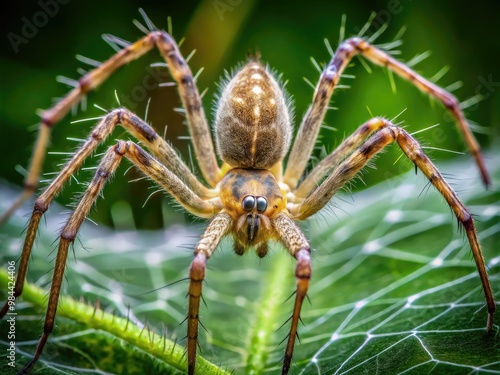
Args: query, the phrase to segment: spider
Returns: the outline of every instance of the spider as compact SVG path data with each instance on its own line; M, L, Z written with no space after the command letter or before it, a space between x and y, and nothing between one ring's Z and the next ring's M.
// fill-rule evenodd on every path
M334 195L362 169L371 158L389 144L396 142L407 157L419 168L445 199L466 233L484 290L488 313L486 330L492 330L495 304L472 216L414 138L407 131L388 120L377 117L368 120L309 172L305 171L330 99L343 71L355 55L360 55L375 64L384 66L443 104L454 117L478 166L485 186L490 182L480 151L455 97L359 36L342 41L321 75L309 108L302 121L292 145L291 105L279 81L258 55L250 56L247 61L222 88L215 114L215 147L194 78L174 39L165 31L153 30L80 78L79 84L54 106L43 113L38 137L24 192L5 217L33 192L38 182L42 163L51 129L87 93L98 86L120 67L156 47L165 60L178 89L185 111L195 153L204 181L198 179L173 149L150 125L124 107L110 111L95 126L86 140L51 183L36 200L29 222L18 271L14 296L21 296L31 251L40 221L53 199L70 177L119 124L148 149L149 153L133 141L119 140L106 151L87 189L61 231L43 331L32 359L19 373L27 373L36 364L53 329L69 246L73 243L82 224L105 184L124 157L167 192L190 213L210 221L195 247L189 275L187 330L187 373L195 375L200 303L207 262L223 237L232 236L235 254L242 255L253 249L259 257L267 256L269 240L281 243L295 260L296 293L281 373L286 375L290 370L302 304L307 293L312 273L309 243L296 222L304 220L323 209ZM0 314L4 317L10 305L6 302Z

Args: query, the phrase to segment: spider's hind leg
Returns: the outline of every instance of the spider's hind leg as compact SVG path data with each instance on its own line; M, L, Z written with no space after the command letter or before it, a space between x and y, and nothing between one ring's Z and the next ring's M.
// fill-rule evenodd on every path
M482 284L485 295L488 312L487 327L488 332L492 329L494 315L496 307L486 269L472 215L459 199L456 193L446 181L436 167L425 154L419 144L409 133L389 122L384 127L365 142L339 165L335 169L303 202L290 205L289 209L293 219L304 220L319 211L329 202L333 195L358 173L374 155L393 142L397 142L403 152L424 174L444 198L466 232Z

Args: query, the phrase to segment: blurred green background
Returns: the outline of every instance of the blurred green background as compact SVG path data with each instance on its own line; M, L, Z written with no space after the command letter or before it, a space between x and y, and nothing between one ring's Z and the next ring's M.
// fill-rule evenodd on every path
M406 61L423 52L430 51L431 56L416 66L417 71L430 78L446 66L451 69L438 83L445 87L461 80L464 85L453 93L462 101L477 94L482 94L484 100L466 111L467 117L481 126L481 133L476 133L481 146L488 148L499 135L500 109L500 74L498 70L500 44L497 25L500 17L500 3L480 1L462 3L421 1L258 1L242 0L154 2L150 1L93 1L69 0L45 17L41 14L43 1L12 3L9 9L2 12L3 44L0 59L1 78L0 105L0 138L2 142L2 161L0 165L0 182L21 186L23 178L15 166L27 166L37 127L36 110L49 108L54 98L64 96L69 89L54 79L59 75L78 79L77 67L87 67L73 57L78 54L102 61L114 52L101 38L101 34L109 33L130 41L136 41L142 34L132 23L133 19L142 20L137 8L143 8L158 28L167 28L167 17L171 15L175 40L186 37L181 49L185 57L194 49L198 50L190 61L193 72L205 68L198 80L200 91L209 88L203 102L208 116L212 120L213 95L217 92L216 83L223 72L244 59L248 51L260 50L263 60L282 74L295 101L295 124L297 128L314 92L302 77L317 83L319 74L310 60L311 55L320 63L326 63L330 57L322 39L328 38L334 48L338 43L342 14L347 15L346 36L357 34L373 11L378 15L369 30L372 34L384 22L389 27L376 42L383 43L392 41L402 27L406 27L399 59ZM356 79L345 79L340 83L351 85L351 89L335 91L333 102L340 110L328 112L325 123L337 131L323 130L321 141L329 151L372 114L392 118L405 109L400 118L412 133L437 123L441 126L417 135L426 145L457 151L466 151L463 142L443 107L431 102L410 85L396 78L397 93L392 91L387 72L372 65L373 73L369 75L356 58L346 74L356 75ZM160 61L158 51L153 52L122 69L88 97L88 110L68 117L54 128L50 152L74 151L75 143L66 137L85 138L94 122L69 123L78 119L98 116L103 113L93 104L109 109L116 107L115 90L121 98L128 97L128 107L143 117L147 101L151 98L148 119L162 135L167 124L169 140L189 161L187 133L182 116L173 109L180 104L174 87L144 90L144 80L156 82L149 64ZM152 229L188 219L184 213L169 208L169 199L160 193L154 195L142 206L152 191L148 182L127 182L140 176L136 173L124 162L91 216L93 220L125 229L129 226ZM377 160L377 171L370 170L362 179L369 185L410 169L410 162L393 163L401 153L395 146ZM15 48L12 43L13 34L22 36L26 21L39 23L40 27ZM73 182L58 199L62 204L67 204L85 188ZM44 172L55 172L65 157L56 154L47 156ZM450 153L428 150L436 161L456 157ZM110 137L107 144L130 136L120 128ZM91 178L87 171L76 176L82 184ZM96 165L98 159L94 157L86 166ZM453 176L460 178L474 178L478 176ZM156 74L165 76L160 67ZM122 219L133 215L133 220ZM362 182L356 188L364 188Z

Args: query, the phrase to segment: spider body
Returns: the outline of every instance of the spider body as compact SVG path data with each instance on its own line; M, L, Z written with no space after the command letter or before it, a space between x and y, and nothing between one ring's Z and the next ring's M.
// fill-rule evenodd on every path
M218 152L222 160L232 167L264 169L269 169L277 163L282 161L288 150L292 133L289 110L283 91L271 73L256 58L251 58L249 63L243 66L225 86L221 94L217 108L215 124L215 133Z
M15 286L15 298L21 295L31 252L41 218L56 195L71 176L119 124L142 144L130 140L119 140L105 152L92 180L61 231L43 331L33 358L20 372L28 373L38 360L53 329L69 247L75 241L78 231L105 184L124 158L128 160L192 214L211 220L194 248L194 257L189 270L187 333L187 373L193 375L196 369L200 302L207 260L212 256L222 238L228 235L233 236L235 252L240 255L250 248L255 248L258 256L266 256L269 239L281 244L297 262L295 268L296 292L281 374L287 374L290 370L303 300L306 296L312 273L309 244L296 222L306 219L322 209L338 191L356 175L375 154L391 143L396 143L402 151L429 180L447 202L465 231L480 275L488 311L487 330L492 330L495 304L472 216L414 138L405 130L383 118L371 118L305 175L305 170L313 149L331 96L344 70L353 56L359 54L375 64L386 67L444 105L454 117L474 157L486 186L489 180L480 151L455 97L418 74L385 52L358 37L345 40L340 44L321 74L309 107L299 127L291 148L291 112L283 90L270 71L255 57L240 69L222 90L215 117L215 140L222 165L218 163L210 129L193 76L175 41L167 32L154 30L136 42L127 46L81 78L78 85L59 102L43 114L38 137L23 194L7 213L6 217L31 194L37 184L51 129L89 90L98 86L117 69L154 48L158 49L176 83L184 108L194 150L204 181L200 181L165 140L148 124L125 108L112 110L100 119L90 134L52 182L36 199L27 229ZM4 317L10 304L5 303L0 315Z
M266 256L268 248L268 240L279 238L270 220L286 209L286 197L275 177L269 170L275 166L279 168L284 157L288 151L291 137L290 109L282 89L270 71L255 57L250 57L249 62L236 72L232 78L223 87L217 107L215 126L215 136L219 157L232 168L225 174L220 183L220 197L223 208L231 217L233 221L232 231L235 252L240 255L244 254L249 247L255 247L259 257Z

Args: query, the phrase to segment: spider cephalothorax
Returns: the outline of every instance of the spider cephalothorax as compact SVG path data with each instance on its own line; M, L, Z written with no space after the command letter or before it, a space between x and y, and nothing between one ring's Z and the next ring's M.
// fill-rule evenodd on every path
M271 222L277 214L285 210L286 206L286 196L270 171L261 169L246 169L236 168L229 171L222 180L220 186L222 204L233 220L234 251L238 254L243 254L248 247L256 247L258 256L262 257L266 255L268 238L277 239L277 234Z
M111 111L99 121L87 139L63 168L60 173L36 200L27 230L13 297L21 295L31 251L41 218L64 184L118 124L149 149L149 153L134 142L120 140L105 153L89 186L61 231L43 332L34 356L21 372L29 371L39 358L53 328L69 247L74 241L81 225L104 186L124 157L173 197L193 215L211 220L194 249L194 257L189 272L189 304L187 322L187 372L195 374L200 302L207 261L225 235L233 235L235 252L241 255L249 248L255 248L259 256L266 256L268 240L278 241L296 260L296 294L281 374L287 374L291 365L301 308L312 276L309 243L295 222L309 217L325 207L333 195L355 176L375 154L391 143L396 142L403 152L422 172L442 195L465 230L480 275L488 309L487 330L492 329L495 304L472 216L412 136L403 129L383 118L371 118L305 175L305 171L331 96L344 70L353 56L359 54L374 63L386 67L445 105L457 122L476 161L486 186L489 180L480 151L455 97L361 38L352 38L342 42L321 75L308 110L303 119L289 153L292 130L290 110L284 92L271 72L254 57L241 68L222 90L215 117L215 139L222 165L217 160L210 130L193 76L174 39L165 31L151 31L147 36L128 46L81 78L78 86L52 108L44 112L34 155L25 186L25 192L13 207L30 195L37 183L51 128L91 89L96 87L120 67L155 47L160 51L177 86L183 103L195 153L204 181L196 177L167 142L148 124L125 108ZM0 314L5 315L9 306L7 302Z

